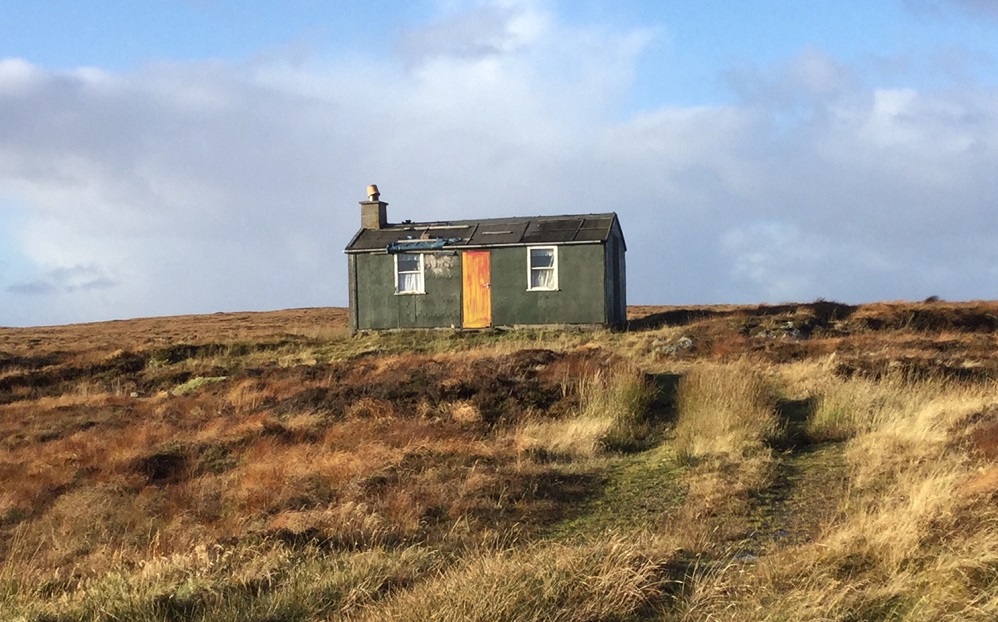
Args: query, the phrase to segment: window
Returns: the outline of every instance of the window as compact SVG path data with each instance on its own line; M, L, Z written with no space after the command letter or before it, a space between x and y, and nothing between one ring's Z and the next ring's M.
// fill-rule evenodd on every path
M396 290L396 294L420 294L424 293L424 263L422 254L405 253L395 254Z
M557 247L530 247L528 251L528 290L557 290L558 286L557 261Z

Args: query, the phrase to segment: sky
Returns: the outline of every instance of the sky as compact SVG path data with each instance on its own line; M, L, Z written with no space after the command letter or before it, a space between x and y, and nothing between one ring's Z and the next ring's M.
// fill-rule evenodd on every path
M347 305L346 245L358 228L367 184L378 183L391 221L617 212L627 241L629 304L758 303L998 298L998 2L991 0L418 0L288 0L0 1L0 326L32 326L179 314Z

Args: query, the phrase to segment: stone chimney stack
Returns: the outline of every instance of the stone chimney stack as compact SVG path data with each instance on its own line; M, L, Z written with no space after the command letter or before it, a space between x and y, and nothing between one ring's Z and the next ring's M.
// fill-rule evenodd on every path
M367 187L368 200L360 202L361 208L361 226L365 229L381 229L387 226L387 203L380 200L380 194L377 185L372 184Z

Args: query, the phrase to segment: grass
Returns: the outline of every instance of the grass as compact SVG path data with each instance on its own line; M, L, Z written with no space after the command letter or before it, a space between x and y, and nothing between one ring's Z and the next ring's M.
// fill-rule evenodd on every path
M608 535L585 544L536 544L496 551L476 551L467 561L387 601L384 605L370 608L361 620L454 622L463 621L516 622L550 620L621 620L633 617L661 597L663 577L659 559L650 559L644 544Z
M37 590L23 590L28 598L0 600L13 619L55 619L69 621L101 620L174 620L210 618L229 621L304 620L349 613L386 597L394 586L414 582L421 574L439 569L444 560L431 549L412 547L396 550L373 548L360 552L329 554L316 548L294 549L282 544L265 542L254 545L244 544L236 548L198 546L186 553L150 558L135 568L119 566L98 577L81 581L55 601L46 601Z
M981 413L993 408L997 396L991 385L967 385L945 380L911 381L889 378L862 384L863 392L856 398L867 418L856 416L845 449L848 485L835 513L815 539L762 558L749 569L734 561L695 578L690 606L699 611L695 619L761 620L815 619L854 620L985 620L994 617L998 599L994 588L998 573L996 514L984 496L961 494L961 483L974 479L983 465L967 453L966 436ZM830 399L841 399L842 386L832 381Z
M746 456L764 450L766 442L775 439L781 432L776 415L777 393L770 378L757 366L748 361L744 360L728 364L707 363L693 366L683 377L678 388L678 419L675 432L675 443L682 458L693 460L707 456L721 454Z
M577 513L553 525L546 535L556 540L574 542L598 533L637 534L647 531L655 533L671 533L680 508L684 507L687 491L683 481L684 465L676 459L675 450L666 443L649 450L604 458L601 471L602 485L597 495L577 501Z
M593 457L604 451L624 451L637 449L652 431L648 418L648 409L654 397L654 389L640 370L631 366L622 365L607 371L600 369L578 380L578 407L567 416L557 421L536 417L521 427L517 437L517 445L521 451L557 457Z
M202 387L208 384L224 381L226 379L224 376L208 377L197 376L179 385L172 390L173 395L185 395L195 392Z
M992 303L931 303L849 306L820 302L806 305L642 309L632 331L417 332L347 336L342 310L314 310L154 319L74 327L0 330L0 611L13 620L503 620L992 620L998 613L998 390Z

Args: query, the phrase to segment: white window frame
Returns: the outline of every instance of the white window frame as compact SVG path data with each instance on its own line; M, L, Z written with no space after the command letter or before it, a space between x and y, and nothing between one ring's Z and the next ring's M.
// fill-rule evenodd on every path
M425 294L425 267L424 254L420 253L398 253L394 255L394 263L395 295L412 295ZM414 290L400 290L400 274L418 274L419 276L418 289ZM419 266L418 271L399 271L399 257L403 255L418 257Z
M558 252L558 246L529 246L527 249L527 291L558 291L559 287ZM550 250L552 253L552 268L541 267L535 268L532 264L532 250ZM533 287L533 274L535 270L553 270L553 287Z

